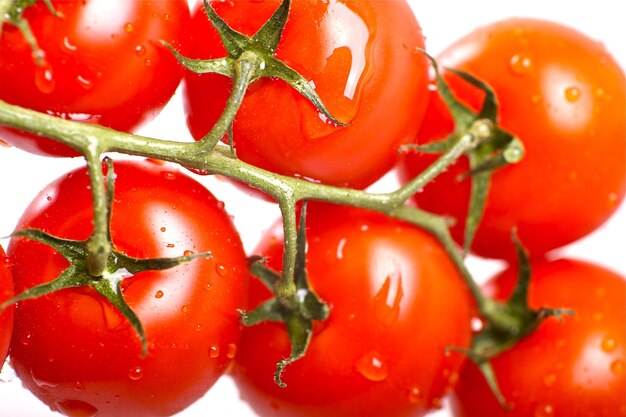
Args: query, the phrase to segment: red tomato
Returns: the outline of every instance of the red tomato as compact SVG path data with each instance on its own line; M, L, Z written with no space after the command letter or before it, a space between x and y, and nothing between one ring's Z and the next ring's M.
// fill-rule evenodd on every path
M466 36L445 50L437 59L443 65L468 72L490 84L500 104L500 121L502 126L519 137L527 150L521 163L500 169L494 175L482 223L478 229L473 249L477 255L499 258L511 258L515 254L510 239L511 229L517 225L521 239L534 256L576 240L596 229L614 212L624 197L626 177L625 77L623 72L602 45L573 30L557 24L527 19L512 19L484 27ZM453 231L457 241L462 242L470 188L469 180L457 181L458 175L468 171L467 158L463 158L414 197L418 205L427 210L452 216L459 220ZM450 117L437 93L433 93L418 142L424 143L440 139L453 130ZM445 77L458 97L476 109L482 101L482 93L447 72ZM408 155L400 173L403 180L411 178L424 169L434 158L421 155Z
M327 122L314 106L283 81L266 79L259 80L250 87L234 123L234 140L238 156L244 161L280 174L302 177L329 184L365 187L381 177L397 161L397 150L401 145L414 139L425 108L427 88L427 62L415 49L424 47L423 35L406 1L338 0L324 1L304 0L293 2L290 15L276 53L277 57L296 70L312 83L330 113L340 121L350 123L349 127L337 127ZM231 89L231 79L214 74L198 75L189 73L185 78L186 84L185 93L188 125L193 136L198 140L207 133L221 114ZM253 1L238 0L229 2L211 2L218 14L237 31L252 36L279 6L280 0ZM226 54L217 33L211 26L202 8L198 6L193 16L194 43L191 56L198 58L218 58Z
M199 252L210 251L212 255L162 272L142 272L126 280L123 285L124 297L143 323L148 341L148 357L142 358L139 338L128 322L101 297L89 288L64 290L33 300L21 302L16 311L16 325L11 350L13 365L24 386L53 409L72 416L167 416L180 411L202 396L227 368L237 348L241 331L238 309L246 307L248 274L247 263L240 239L221 203L198 183L166 166L147 162L120 162L115 165L117 176L112 222L112 238L116 248L127 255L140 258L181 256L188 251ZM85 168L70 173L54 182L41 192L29 207L18 227L36 227L62 237L77 239L88 238L92 228L89 183ZM68 266L65 259L48 247L26 239L13 239L7 251L13 262L16 292L52 279Z
M623 277L593 264L568 259L533 264L533 276L530 288L530 306L575 309L575 317L564 316L562 322L554 318L544 321L536 332L525 338L517 345L494 359L493 364L502 392L513 408L510 412L502 409L474 365L468 363L463 369L453 403L456 417L488 416L493 417L561 416L574 417L616 417L626 415L626 388L624 371L626 318L626 282ZM502 301L512 292L516 274L515 270L508 270L488 283L486 291Z
M441 398L456 380L463 356L443 353L448 346L467 346L470 338L470 301L462 279L442 248L435 239L420 229L374 212L338 206L311 206L307 220L307 268L311 286L331 309L330 318L314 325L315 333L306 356L286 368L282 378L288 387L281 389L272 381L277 359L289 357L289 342L283 325L267 322L245 329L234 373L243 397L263 416L423 416L429 409L439 406ZM279 233L268 233L255 252L268 258L268 266L279 271L281 267L283 246ZM270 295L258 281L252 281L251 306L257 305Z
M11 308L0 313L0 370L2 368L8 352L13 326L13 309ZM13 297L13 283L9 267L9 260L6 256L1 246L0 249L0 303L1 303Z
M43 66L37 66L31 48L17 28L8 24L4 25L0 45L0 99L19 105L67 119L96 123L119 130L130 131L154 117L172 96L182 77L183 71L168 49L158 44L158 40L166 40L184 53L189 34L190 14L186 0L114 2L109 0L53 1L53 5L62 17L53 16L42 1L38 1L24 13L43 52ZM34 153L60 156L75 155L74 151L53 141L0 127L0 139Z

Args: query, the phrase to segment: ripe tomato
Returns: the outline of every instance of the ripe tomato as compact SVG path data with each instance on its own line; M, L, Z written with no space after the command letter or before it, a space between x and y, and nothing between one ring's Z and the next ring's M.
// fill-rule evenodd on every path
M245 329L233 373L244 398L262 415L283 416L420 416L439 404L442 397L456 380L462 356L458 354L444 354L447 346L467 346L470 338L470 301L462 279L442 248L435 239L420 229L374 212L338 206L316 206L311 203L307 220L307 269L311 286L331 309L329 320L315 323L313 338L305 357L286 368L283 377L287 388L279 388L272 379L278 360L289 356L289 340L282 324L265 322ZM266 257L271 268L281 270L283 242L278 232L265 235L256 252ZM259 305L270 294L258 281L252 281L251 306Z
M520 237L532 255L538 255L576 240L594 230L614 212L624 197L626 177L624 173L626 165L625 84L624 73L602 45L573 30L557 24L527 19L512 19L490 25L472 33L453 44L437 58L442 65L468 72L488 83L494 89L500 105L500 121L502 126L519 137L526 147L526 154L521 163L503 168L494 174L482 223L479 227L473 247L476 254L487 257L512 258L514 251L510 239L511 229L517 225ZM414 197L417 204L425 209L455 217L459 221L452 231L458 241L462 241L470 188L469 180L458 181L459 175L468 171L467 158L463 158ZM439 139L452 131L450 117L437 93L433 93L418 142L424 143ZM477 110L482 99L482 93L447 72L445 77L458 97ZM411 178L426 167L434 158L421 155L408 155L400 172L403 179Z
M0 370L2 368L8 352L13 326L13 309L11 308L0 313ZM9 260L6 256L1 246L0 249L0 303L1 303L13 297L13 283L8 264Z
M68 119L94 123L129 132L155 116L172 96L182 77L184 71L168 49L158 44L158 40L165 40L183 51L188 43L190 14L186 0L113 2L109 0L53 1L53 5L62 17L56 17L49 12L43 1L38 1L24 13L43 52L43 65L38 66L31 48L17 28L8 24L4 25L0 45L0 100ZM0 127L0 139L31 152L49 155L64 156L76 154L71 149L50 140Z
M405 1L337 0L325 1L304 0L292 2L290 15L275 55L311 82L327 108L335 118L351 125L343 128L329 124L312 104L281 80L261 79L250 87L233 127L237 155L244 161L280 174L298 176L329 184L365 187L381 177L395 163L399 146L413 140L424 112L427 89L427 62L415 48L424 48L424 38L411 10ZM189 73L185 78L185 94L188 125L193 136L198 140L207 133L221 114L231 89L231 79L214 74L198 75ZM252 1L238 0L229 2L213 1L212 5L223 19L237 31L252 36L279 6L280 0ZM208 21L203 9L199 6L192 16L195 40L191 53L194 58L218 58L226 55L217 34Z
M493 364L502 392L513 408L510 412L501 408L474 365L468 363L463 369L453 403L456 417L488 416L493 417L560 416L575 417L616 417L626 415L624 362L625 355L626 303L626 282L623 277L601 267L583 262L564 259L534 264L529 299L531 307L569 308L575 310L575 317L564 316L562 321L552 318L543 322L536 332L525 338L517 345L494 359ZM504 299L512 292L516 271L509 270L487 283L487 291L499 299Z
M247 263L240 239L221 203L198 183L168 167L148 162L120 162L115 165L117 176L112 222L112 240L119 251L138 258L182 256L186 251L200 252L210 251L212 255L162 272L141 272L123 282L124 297L144 325L148 344L148 357L142 358L139 338L128 322L101 297L89 288L69 289L20 303L16 311L16 324L11 349L13 365L24 386L53 409L72 416L138 416L173 415L201 397L227 368L237 348L241 331L238 309L246 307L248 274ZM19 228L36 227L62 237L77 239L88 238L92 228L89 183L85 168L67 174L44 189L27 209L19 224ZM26 239L13 239L9 247L17 291L51 280L67 267L67 261L49 247Z

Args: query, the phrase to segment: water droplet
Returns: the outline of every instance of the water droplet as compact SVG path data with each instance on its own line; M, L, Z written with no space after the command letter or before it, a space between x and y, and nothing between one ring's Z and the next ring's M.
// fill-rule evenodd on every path
M173 248L176 246L172 243L167 243L166 246L168 248Z
M237 345L233 343L229 343L227 347L227 355L226 353L227 358L232 359L236 356L237 349Z
M543 377L543 385L547 388L553 387L555 383L557 378L555 374L548 374Z
M208 291L211 291L212 289L212 284L208 283L206 286L206 290Z
M174 180L176 177L175 173L174 173L170 171L165 171L161 172L161 174L165 179L170 180Z
M167 228L166 230L166 227L161 227L160 230L162 232L166 232Z
M22 336L20 340L23 346L27 346L30 345L32 338L32 334L29 332Z
M431 403L431 407L434 409L441 409L442 407L442 398L436 397L432 399Z
M83 76L79 75L78 77L77 75L77 80L80 86L85 89L87 90L91 90L93 87L93 81Z
M91 405L85 402L78 400L66 400L61 402L57 402L56 405L59 411L63 414L70 417L92 417L97 415L98 409Z
M548 404L541 404L537 406L535 410L534 417L550 417L554 416L554 409L552 405Z
M163 297L164 295L163 291L159 290L155 293L155 298L159 299Z
M84 391L85 389L85 388L84 384L79 381L75 381L77 382L74 382L73 386L76 391Z
M459 374L456 372L451 372L449 376L448 377L448 384L451 386L453 386L458 382L459 378Z
M128 373L128 376L131 380L136 381L140 380L143 377L144 373L144 369L138 366L137 367L131 368Z
M62 43L62 48L67 52L74 52L77 50L77 46L71 43L71 42L67 36L63 38Z
M409 389L408 397L407 397L410 403L415 404L417 404L423 401L423 394L419 388L417 387L413 387Z
M528 57L521 54L517 54L510 58L509 67L512 73L516 75L524 75L530 72L532 65L532 60Z
M47 195L46 198L47 201L52 201L52 197L49 195Z
M219 347L215 346L211 346L209 349L209 356L214 359L219 357L220 353Z
M183 254L183 256L187 256L186 257L194 255L194 251L190 250L185 250Z
M568 87L565 91L565 97L568 102L573 103L577 102L580 98L581 93L578 87Z
M472 317L470 324L472 332L476 333L480 333L484 328L485 324L485 321L480 317L475 316L477 317Z
M216 272L220 277L224 277L228 275L228 270L226 266L222 264L216 264L215 267Z
M202 328L201 324L197 324L195 328L196 333L197 332L199 332L203 329Z
M342 238L339 242L336 251L336 256L338 260L342 260L344 255L343 252L347 240L346 238Z
M356 365L358 372L371 381L377 382L385 380L388 376L388 370L386 365L381 358L381 355L377 352L373 351L361 357L357 362Z
M625 373L625 364L623 360L619 360L619 359L612 362L610 367L611 371L611 372L620 377L623 377Z
M134 31L134 26L130 23L126 23L124 26L124 30L126 33L130 33Z
M361 224L360 230L363 232L365 232L369 230L369 226L367 224L363 224L362 226Z
M45 94L50 94L54 90L56 82L54 76L51 65L46 62L44 64L36 67L35 72L35 84L40 91Z
M51 382L46 379L35 375L35 371L31 368L30 373L33 381L38 387L43 388L54 388L59 386L60 384L56 382Z
M612 337L607 335L603 338L601 343L601 347L604 352L609 353L614 352L617 347L617 341Z
M182 312L186 314L189 313L190 309L191 308L187 305L183 305L181 309Z
M145 55L146 51L146 48L142 45L137 45L135 48L135 54L137 57L141 57Z
M146 59L144 62L144 64L147 68L148 67L152 65L152 61L150 59Z
M168 14L164 14L163 17L163 18L165 21L169 21L171 18L172 17Z

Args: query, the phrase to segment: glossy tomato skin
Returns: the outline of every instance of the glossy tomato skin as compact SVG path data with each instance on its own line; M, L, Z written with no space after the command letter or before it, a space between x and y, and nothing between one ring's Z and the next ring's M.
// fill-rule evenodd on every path
M0 45L0 98L11 103L67 119L96 123L122 131L130 131L154 117L169 100L182 78L183 70L169 50L157 42L165 40L184 53L189 41L190 12L186 0L112 2L108 0L53 1L53 5L62 17L52 16L43 1L38 1L24 13L44 54L43 66L36 65L31 49L18 29L10 25L4 25ZM0 138L13 145L31 152L47 155L62 156L75 155L74 151L61 144L0 126Z
M424 56L415 50L424 47L423 35L406 1L381 2L373 1L332 0L327 2L305 0L292 2L290 15L275 55L311 82L328 109L339 121L350 123L349 127L341 128L325 121L317 109L292 88L280 80L261 79L250 86L234 124L234 140L238 156L244 161L280 174L302 177L329 184L365 187L381 177L397 161L397 149L403 144L414 139L424 111L427 88L427 66ZM197 75L189 73L185 77L185 95L188 127L197 140L209 131L223 110L231 88L231 79L217 75ZM218 14L235 29L249 36L256 32L280 4L280 0L255 1L237 0L230 2L211 2ZM198 7L193 14L194 39L192 55L198 58L215 58L225 56L225 52L215 30L209 24L202 8Z
M117 177L112 222L112 239L118 250L137 258L182 256L186 251L213 253L211 258L197 259L187 264L161 272L142 272L124 281L124 297L143 323L147 337L148 355L142 359L139 338L127 321L95 292L85 288L60 291L34 300L21 302L16 311L17 322L11 349L13 365L24 386L52 408L69 415L123 416L166 416L178 412L202 396L225 370L236 352L241 332L238 309L246 307L248 277L246 260L240 239L221 203L198 183L167 166L148 162L117 162L115 166ZM86 170L82 169L70 173L54 182L41 192L29 207L18 227L36 227L66 238L85 239L91 231L91 209ZM67 266L65 260L48 247L22 239L13 239L9 247L17 291L53 279Z
M336 206L317 206L310 203L307 220L307 268L311 285L332 311L328 320L315 323L313 339L305 357L286 368L282 378L288 387L280 389L272 379L277 360L289 356L288 338L282 324L265 323L245 329L233 373L243 398L262 416L422 416L430 409L439 405L442 397L458 377L457 372L463 358L460 354L444 355L446 346L467 346L470 336L468 295L457 271L439 244L422 230L374 212ZM275 230L265 236L255 252L268 258L268 266L280 270L283 241ZM251 282L251 308L269 297L268 291L255 280Z
M555 23L526 19L510 19L477 30L453 44L437 57L441 65L468 72L488 83L494 89L500 105L500 122L503 128L518 136L524 144L527 153L521 163L498 170L493 177L485 212L473 246L474 253L485 257L513 258L514 252L510 239L511 227L518 226L519 236L534 257L574 241L596 229L615 211L624 197L626 163L625 88L624 73L602 45L575 31ZM425 209L454 217L459 220L453 230L456 240L462 242L470 188L469 181L457 181L458 176L468 170L467 160L463 158L414 197L417 204ZM450 116L438 94L434 91L417 142L424 143L440 139L453 130ZM452 74L446 72L445 77L458 97L475 109L479 108L483 95ZM430 156L413 154L408 156L402 165L400 177L405 181L419 173L434 159Z
M503 417L552 416L583 417L617 417L626 415L625 393L626 388L624 371L626 315L626 282L623 277L596 265L574 260L561 260L533 264L533 278L530 289L530 303L533 308L548 307L573 309L576 316L563 318L562 322L552 318L543 322L536 332L524 339L517 345L494 359L493 364L502 392L513 408L509 411L502 410L474 365L465 364L453 400L454 416L459 417L475 417L480 416ZM487 283L487 292L503 300L511 293L516 273L510 269Z
M10 308L0 313L0 370L1 370L6 359L8 353L13 326L13 308ZM0 246L0 303L1 303L13 297L13 282L9 267L9 261L4 251Z

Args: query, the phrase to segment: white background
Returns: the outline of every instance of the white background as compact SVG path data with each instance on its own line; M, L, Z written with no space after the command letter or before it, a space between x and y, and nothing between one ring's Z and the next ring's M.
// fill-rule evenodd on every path
M604 43L622 65L626 67L626 31L623 24L622 0L528 0L524 1L450 0L423 1L409 0L427 38L427 48L434 55L459 37L478 26L500 19L517 16L540 17L564 23L575 28ZM15 149L0 149L0 236L6 236L11 232L21 213L38 191L51 181L67 171L82 164L80 159L50 159L31 155ZM198 178L226 203L226 208L234 217L248 251L252 250L264 229L268 227L279 214L275 206L246 196L233 189L228 183L211 178ZM626 206L622 205L617 214L603 227L592 235L562 251L567 256L591 260L626 275L626 257L623 252L626 245ZM182 417L219 416L254 416L253 412L239 398L235 387L229 377L221 379L204 398L178 415ZM6 382L0 382L0 417L43 417L56 415L20 386L10 370L4 370L2 377ZM154 123L140 132L153 137L189 139L184 122L180 94L178 94ZM469 265L477 277L484 278L499 268L498 264L470 258ZM447 417L451 414L445 409L432 414L433 417ZM388 176L381 186L387 186L394 181ZM6 248L8 239L0 242Z

